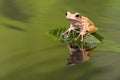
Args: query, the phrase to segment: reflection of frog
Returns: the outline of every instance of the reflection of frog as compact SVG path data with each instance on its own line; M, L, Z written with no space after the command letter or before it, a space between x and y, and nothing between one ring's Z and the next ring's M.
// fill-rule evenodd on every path
M97 29L94 25L94 23L90 21L87 17L82 16L81 17L79 13L72 14L69 12L67 12L66 15L66 19L67 19L71 22L70 27L68 30L63 33L63 34L68 33L68 36L70 34L71 30L80 29L81 31L77 38L76 37L76 41L80 36L81 34L81 41L83 41L83 36L88 33L88 34L93 33L97 31Z

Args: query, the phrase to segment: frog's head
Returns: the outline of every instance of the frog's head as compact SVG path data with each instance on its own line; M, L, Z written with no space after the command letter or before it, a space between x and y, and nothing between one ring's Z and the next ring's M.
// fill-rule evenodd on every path
M74 21L79 22L81 17L79 13L71 14L73 13L67 12L66 15L66 19L71 20L69 21L73 21L76 22Z

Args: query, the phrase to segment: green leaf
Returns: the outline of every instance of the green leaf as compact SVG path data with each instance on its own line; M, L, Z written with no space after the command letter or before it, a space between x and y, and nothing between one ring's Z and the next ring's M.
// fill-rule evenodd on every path
M92 48L96 47L103 42L100 41L102 40L97 38L93 35L86 35L84 38L83 43L86 43L87 45L87 47Z
M52 30L49 32L49 33L54 36L58 38L58 40L61 40L59 41L66 43L64 44L68 44L81 47L81 45L85 48L92 48L96 47L100 44L102 44L103 37L96 33L93 33L89 35L85 35L84 38L83 42L81 42L81 37L77 40L74 39L79 35L80 31L78 30L71 31L69 35L67 34L62 35L62 33L66 31L68 29L64 28L57 28Z

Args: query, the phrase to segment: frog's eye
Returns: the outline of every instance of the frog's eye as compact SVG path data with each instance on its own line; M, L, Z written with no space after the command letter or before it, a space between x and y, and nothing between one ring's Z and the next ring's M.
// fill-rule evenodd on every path
M79 18L80 16L79 12L78 14L77 12L75 15L76 18Z
M65 16L66 15L67 17L68 14L72 14L70 12L66 12Z
M68 13L66 11L65 15L67 16Z
M78 14L76 15L75 16L75 17L79 17L81 15Z

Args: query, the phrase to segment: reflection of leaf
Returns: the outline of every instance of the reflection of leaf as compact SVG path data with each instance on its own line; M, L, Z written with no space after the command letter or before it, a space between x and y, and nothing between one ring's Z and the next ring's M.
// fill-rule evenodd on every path
M84 41L82 42L81 43L81 38L80 38L77 40L74 39L79 35L80 31L79 30L71 31L69 35L68 34L60 35L67 29L65 28L56 28L58 29L54 29L50 31L50 34L56 37L62 42L73 45L77 46L81 46L81 44L86 48L92 48L96 47L100 44L102 43L103 37L102 38L99 34L95 33L89 35L85 35L84 37Z

